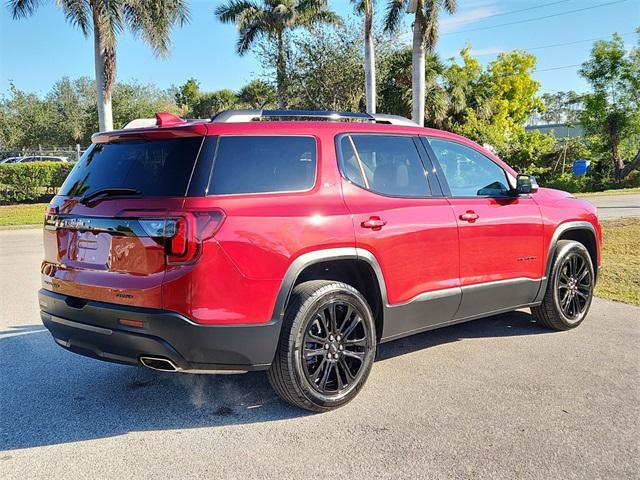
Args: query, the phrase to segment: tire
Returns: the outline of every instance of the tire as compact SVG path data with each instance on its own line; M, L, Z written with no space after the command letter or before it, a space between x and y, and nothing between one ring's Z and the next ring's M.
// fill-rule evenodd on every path
M269 382L280 397L291 404L313 412L325 412L344 405L355 397L366 382L375 358L376 346L375 324L371 310L365 298L353 287L344 283L335 281L316 280L300 283L293 291L285 313L279 342L274 360L268 372Z
M544 298L540 306L530 308L537 322L548 328L559 330L568 330L576 327L582 323L588 312L592 301L595 282L594 267L588 251L580 242L567 240L562 240L557 243L556 254Z

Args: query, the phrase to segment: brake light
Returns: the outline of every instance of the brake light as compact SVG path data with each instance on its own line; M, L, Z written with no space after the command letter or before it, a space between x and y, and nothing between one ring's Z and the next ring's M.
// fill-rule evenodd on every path
M183 212L169 213L168 218L158 219L140 219L139 222L146 234L164 246L168 265L191 263L202 251L203 242L212 237L220 227L224 218L223 212L218 210L203 212Z
M187 222L185 218L178 218L174 220L169 220L172 224L173 235L169 237L166 246L166 253L171 256L182 256L186 253L188 245L187 230Z

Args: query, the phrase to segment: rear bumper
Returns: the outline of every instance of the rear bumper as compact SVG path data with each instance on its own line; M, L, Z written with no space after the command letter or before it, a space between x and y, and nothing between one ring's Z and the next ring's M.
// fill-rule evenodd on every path
M170 360L180 371L235 373L268 368L273 360L280 331L280 323L276 322L260 325L203 326L192 322L178 313L162 310L127 306L74 298L41 289L39 295L42 322L59 345L78 354L107 361L140 366L140 356L164 358ZM141 327L126 326L119 323L120 318L145 322Z

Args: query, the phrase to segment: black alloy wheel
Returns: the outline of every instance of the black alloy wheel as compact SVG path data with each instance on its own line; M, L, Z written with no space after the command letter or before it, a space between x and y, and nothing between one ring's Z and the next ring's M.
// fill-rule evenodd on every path
M590 267L583 257L577 253L571 253L564 258L559 270L557 277L557 295L559 305L565 317L570 321L575 321L579 319L588 307L590 303L593 290L593 280Z
M320 393L327 395L339 393L350 387L360 374L368 351L370 334L367 330L362 313L358 311L356 306L343 301L331 301L330 303L322 305L308 323L304 338L304 347L301 351L303 368L306 380Z

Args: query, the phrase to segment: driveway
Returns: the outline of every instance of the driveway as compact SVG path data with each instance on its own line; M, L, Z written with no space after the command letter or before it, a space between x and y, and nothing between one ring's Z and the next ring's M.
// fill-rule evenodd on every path
M56 346L39 322L36 297L41 250L40 231L9 231L0 233L1 304L0 319L0 477L4 478L391 478L637 478L640 467L640 308L595 299L589 318L574 332L551 332L538 326L525 310L426 333L383 345L366 387L352 403L334 412L314 416L289 406L274 396L262 372L229 377L170 374L99 362L72 354Z
M600 219L611 219L628 216L640 216L640 194L615 194L611 195L600 195L586 196L582 197L595 205L598 209L598 215Z

